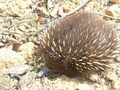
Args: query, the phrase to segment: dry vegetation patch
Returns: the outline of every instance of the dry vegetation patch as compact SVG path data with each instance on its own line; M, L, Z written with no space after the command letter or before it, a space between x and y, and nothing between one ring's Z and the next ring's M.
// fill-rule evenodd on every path
M113 65L113 69L110 69L110 71L107 77L108 81L104 81L100 83L93 82L84 78L85 77L71 77L63 75L58 76L56 77L54 73L53 76L49 75L46 76L48 77L38 78L40 79L35 78L36 73L35 71L37 67L38 69L38 63L43 63L40 61L34 61L35 60L41 60L41 58L38 58L41 54L42 53L35 51L39 49L37 45L39 39L37 39L34 36L44 25L54 20L63 16L64 16L71 11L74 11L74 9L82 5L86 0L0 0L0 78L1 76L0 83L0 90L120 90L120 63ZM80 9L77 11L81 12L85 11L86 12L92 12L96 13L114 25L115 25L117 32L120 38L120 4L119 0L88 0L89 2ZM23 66L23 71L17 78L13 76L6 74L6 69L10 69L15 67L22 64L27 62L34 68L27 67L28 66ZM117 56L117 61L120 62L120 55ZM28 71L28 72L25 71L26 67ZM21 69L17 69L21 71L22 71ZM30 62L34 62L34 64Z

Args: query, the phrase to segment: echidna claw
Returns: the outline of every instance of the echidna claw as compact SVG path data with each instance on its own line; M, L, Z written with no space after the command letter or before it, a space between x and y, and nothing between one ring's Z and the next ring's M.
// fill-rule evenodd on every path
M43 77L46 73L50 71L46 66L35 76L38 78L39 78Z

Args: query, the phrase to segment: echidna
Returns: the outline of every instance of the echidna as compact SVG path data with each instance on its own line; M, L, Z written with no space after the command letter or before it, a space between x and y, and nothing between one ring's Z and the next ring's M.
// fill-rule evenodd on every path
M115 52L117 49L117 39L116 32L112 25L107 22L101 18L97 15L93 13L88 12L84 12L82 13L77 13L70 16L58 22L53 25L50 26L52 27L47 28L47 31L45 31L43 37L40 42L40 49L43 55L42 56L46 66L50 69L55 71L57 72L70 74L75 75L80 75L86 73L90 73L98 71L104 71L107 66L111 61L114 57Z

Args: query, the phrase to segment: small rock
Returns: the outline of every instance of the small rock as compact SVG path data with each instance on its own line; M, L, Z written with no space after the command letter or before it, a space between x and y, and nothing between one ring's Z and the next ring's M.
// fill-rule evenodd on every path
M18 50L19 54L23 57L24 57L24 58L27 62L31 61L34 57L35 52L37 47L33 42L30 42L26 43L20 46Z
M112 90L119 90L120 88L119 84L117 80L114 80L112 83Z
M120 62L120 56L117 56L116 59L116 61Z
M7 68L11 68L22 63L25 63L26 62L25 59L16 52L8 48L1 48L0 51L0 69Z
M113 80L117 79L117 75L113 73L112 74L108 74L106 77L107 80Z
M4 5L5 4L0 3L0 9L2 9Z

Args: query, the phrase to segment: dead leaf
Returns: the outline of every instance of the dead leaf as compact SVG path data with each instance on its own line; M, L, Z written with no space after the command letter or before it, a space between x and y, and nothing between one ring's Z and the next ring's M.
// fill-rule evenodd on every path
M53 7L53 2L51 0L47 0L47 8L49 9Z
M63 6L60 6L59 9L58 13L60 16L64 16L65 14L63 8Z
M13 49L14 51L18 51L18 47L19 48L21 44L19 43L14 43L13 45Z
M53 11L49 14L53 17L57 17L57 13L59 8L59 5L57 3L54 8L53 7Z
M112 5L106 12L106 14L114 17L120 17L120 8L116 5Z

